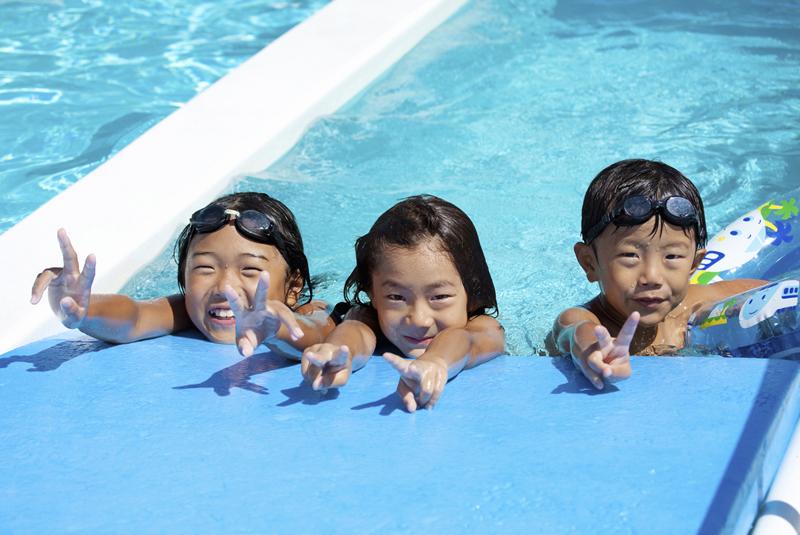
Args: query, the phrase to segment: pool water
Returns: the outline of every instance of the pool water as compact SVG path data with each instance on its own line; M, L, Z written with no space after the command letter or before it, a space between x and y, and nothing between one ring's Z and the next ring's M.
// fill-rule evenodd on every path
M354 266L353 241L367 231L377 216L402 197L424 192L440 196L460 206L476 223L498 293L500 318L507 331L507 350L514 355L544 354L543 340L560 310L591 298L598 289L586 281L571 251L578 238L584 189L599 171L617 160L636 157L659 159L677 168L694 181L704 198L710 236L746 211L777 194L800 186L800 89L800 5L792 2L674 1L670 2L577 0L550 1L474 0L426 39L367 90L334 115L319 119L289 154L269 168L234 185L236 191L259 190L279 198L295 212L305 238L312 273L320 278L316 296L340 301L343 282ZM139 298L175 292L175 270L169 250L123 290Z
M260 1L130 0L120 3L98 0L29 0L21 2L0 1L0 200L0 234L60 192L67 188L166 116L295 25L327 4L329 0Z

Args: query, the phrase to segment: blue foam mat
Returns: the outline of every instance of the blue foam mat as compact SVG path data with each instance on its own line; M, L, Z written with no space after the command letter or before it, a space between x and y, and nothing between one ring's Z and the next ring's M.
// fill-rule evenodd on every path
M298 365L265 351L243 360L232 346L216 345L188 334L115 347L73 333L37 342L0 356L0 533L287 533L304 532L381 533L521 532L542 533L745 533L771 481L800 414L800 366L793 362L751 359L635 357L633 378L598 393L564 358L505 356L462 374L448 384L436 410L406 414L394 392L398 376L381 358L375 358L342 389L319 394L303 384Z

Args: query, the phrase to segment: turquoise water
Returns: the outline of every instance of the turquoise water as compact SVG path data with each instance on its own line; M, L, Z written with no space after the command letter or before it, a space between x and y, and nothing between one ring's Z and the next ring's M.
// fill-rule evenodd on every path
M235 185L235 190L263 190L284 201L297 214L307 245L312 273L320 276L319 296L339 301L343 280L353 268L353 239L365 233L378 215L401 197L423 192L442 196L464 209L477 225L498 292L501 319L508 332L508 350L513 354L539 354L557 312L594 296L597 289L586 281L571 252L579 238L581 199L588 183L604 167L625 157L657 158L679 169L696 183L705 201L710 236L744 212L779 193L800 187L800 89L800 6L793 2L727 2L565 1L474 0L430 36L358 98L337 113L319 120L290 153L270 168ZM167 253L125 289L140 298L175 290L175 271Z
M18 2L0 1L0 234L83 176L177 108L302 20L325 5L329 0L260 1L134 0L119 3L97 0L29 0Z
M498 291L501 319L508 332L508 350L513 354L537 354L543 350L542 341L559 310L592 297L596 289L586 282L572 255L572 245L578 240L582 192L597 172L616 160L633 157L658 158L689 175L704 196L712 235L729 221L773 195L800 186L798 134L800 130L800 7L790 2L651 2L474 0L361 95L337 113L319 120L290 153L270 168L235 185L236 190L261 189L283 200L297 214L306 241L312 272L320 277L318 296L338 301L343 280L353 267L353 239L366 232L376 217L401 197L422 192L439 195L462 207L476 222ZM145 297L175 291L174 272L167 252L125 289L134 296Z

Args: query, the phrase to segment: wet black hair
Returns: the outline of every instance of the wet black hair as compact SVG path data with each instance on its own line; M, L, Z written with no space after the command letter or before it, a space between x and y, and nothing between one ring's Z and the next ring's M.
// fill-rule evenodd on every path
M485 314L497 314L497 306L495 290L476 229L467 215L451 203L430 195L417 195L402 200L380 216L367 234L357 239L355 244L356 258L356 267L345 282L344 298L351 305L369 305L368 300L362 299L371 291L373 270L379 265L386 249L390 247L412 248L431 240L452 258L468 297L467 311L470 318Z
M252 192L243 192L223 196L212 202L209 206L216 204L228 209L239 211L253 210L261 213L273 220L284 241L285 249L285 254L281 253L288 266L287 277L293 277L298 276L302 278L303 286L298 303L304 303L310 301L313 295L307 259L304 252L303 243L299 228L293 214L284 204L264 193ZM194 226L188 224L180 234L176 242L173 255L178 265L178 283L181 293L185 293L186 268L189 246L193 238L199 234Z
M655 202L671 196L684 197L692 203L698 212L698 223L684 230L687 234L692 229L697 248L701 248L705 245L706 225L702 200L699 193L693 183L681 173L672 167L661 162L642 159L629 159L612 164L600 172L589 185L584 198L582 211L581 232L584 242L589 231L617 204L623 200L635 195L645 195ZM656 219L654 233L662 229L665 221L658 210L654 215Z

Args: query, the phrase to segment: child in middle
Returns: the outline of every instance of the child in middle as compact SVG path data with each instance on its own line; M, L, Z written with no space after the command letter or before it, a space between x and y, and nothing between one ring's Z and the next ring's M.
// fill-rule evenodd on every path
M307 348L302 357L302 374L314 390L344 386L351 372L364 366L377 347L390 345L383 356L401 375L397 390L409 413L421 408L433 409L447 381L462 370L476 366L504 353L505 332L497 319L489 314L497 310L495 290L475 228L466 214L452 204L433 196L419 195L402 200L379 217L369 232L356 241L356 267L345 283L345 300L350 307L343 321L326 338L324 342ZM403 359L398 352L414 360Z

